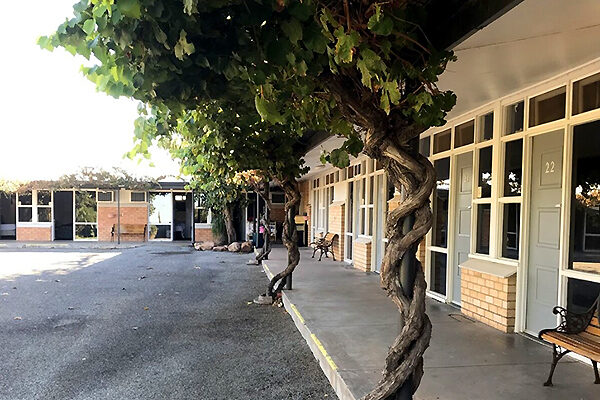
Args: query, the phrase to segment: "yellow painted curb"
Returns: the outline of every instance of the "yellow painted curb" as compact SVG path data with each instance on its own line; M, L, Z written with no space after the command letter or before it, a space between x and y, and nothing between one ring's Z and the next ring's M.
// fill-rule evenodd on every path
M305 320L304 319L300 313L297 308L294 304L290 303L290 306L299 319L302 324L305 324Z
M338 367L332 359L327 352L324 347L316 336L315 334L311 334L311 337L333 370L337 370Z

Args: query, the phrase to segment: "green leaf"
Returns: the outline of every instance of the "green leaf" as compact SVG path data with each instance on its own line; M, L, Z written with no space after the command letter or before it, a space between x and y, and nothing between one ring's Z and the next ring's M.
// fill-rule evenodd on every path
M183 0L184 6L184 11L186 14L191 15L197 12L197 4L198 0Z
M342 27L339 27L334 33L338 40L337 41L335 50L336 56L336 62L341 63L349 63L352 61L354 48L358 43L359 38L357 32L352 32L348 34L345 33Z
M349 166L349 155L345 150L341 149L336 149L330 152L330 160L331 164L339 168L343 168Z
M282 29L292 44L296 44L300 40L302 40L303 33L302 29L302 25L300 23L297 19L290 19L290 20L282 23Z
M392 32L394 27L394 23L392 18L388 16L384 16L381 18L376 17L377 14L375 14L370 17L367 25L369 30L376 34L384 36L389 36Z
M263 120L274 123L283 124L285 121L283 117L276 108L276 106L258 95L256 95L255 100L255 105L258 112Z
M141 8L139 0L118 0L116 3L117 8L123 16L136 19L141 19Z
M190 55L195 52L195 46L191 43L187 42L187 34L185 30L181 30L179 39L174 49L176 57L181 60L184 60L185 55Z
M85 21L82 28L84 32L88 35L89 35L93 32L94 32L96 24L95 23L94 19L89 19Z

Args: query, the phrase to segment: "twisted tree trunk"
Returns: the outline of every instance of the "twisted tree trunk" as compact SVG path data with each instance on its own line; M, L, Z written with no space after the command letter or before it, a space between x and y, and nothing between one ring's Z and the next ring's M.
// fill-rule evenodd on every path
M385 253L381 269L381 285L397 306L401 315L401 331L389 349L382 378L372 392L365 396L362 400L410 399L418 387L423 373L423 355L430 342L431 332L431 323L425 311L425 299L426 285L423 268L416 256L417 246L432 226L432 215L429 203L429 197L435 184L435 171L429 160L418 153L414 134L403 135L397 132L376 135L369 131L365 143L365 152L383 165L395 187L399 189L403 187L407 195L397 208L389 213L386 223L386 231L389 241Z
M224 218L228 244L230 244L236 241L236 234L235 227L233 221L233 204L229 204L223 210L224 214Z
M300 201L301 197L298 184L295 178L289 178L280 182L286 196L285 211L285 217L283 227L283 234L282 236L283 242L287 249L288 255L288 262L287 267L272 278L269 284L267 294L275 299L280 291L281 292L287 281L287 277L292 273L298 264L300 259L300 255L298 247L298 234L295 222L295 216L298 214ZM279 283L274 291L275 286L279 281Z
M261 191L257 186L257 192L265 203L265 208L260 220L260 224L264 227L263 238L263 245L260 252L256 257L257 264L261 264L263 260L268 260L269 253L271 252L271 242L270 219L270 214L272 206L270 196L270 191L269 182L265 180L264 185L264 190Z

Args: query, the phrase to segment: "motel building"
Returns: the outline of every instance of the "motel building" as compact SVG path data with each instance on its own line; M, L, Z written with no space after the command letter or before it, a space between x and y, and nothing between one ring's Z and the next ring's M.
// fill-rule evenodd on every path
M35 241L83 241L130 242L157 241L193 241L212 240L211 213L196 200L192 191L186 190L184 182L162 182L150 185L152 189L114 188L98 188L89 183L84 183L73 189L47 189L56 185L49 182L41 181L28 184L26 188L15 193L0 193L0 240Z
M420 136L420 151L431 160L437 173L437 184L431 199L434 218L433 227L418 250L426 275L429 297L460 307L464 314L504 332L522 332L537 336L540 329L556 327L558 321L551 309L557 304L576 311L586 311L600 292L600 0L526 0L515 2L510 9L453 46L458 61L449 65L439 82L439 88L456 92L458 101L444 126L430 129ZM301 180L302 202L300 211L309 217L310 240L330 232L335 233L334 252L336 259L362 270L378 273L386 244L384 225L387 212L397 206L402 197L389 185L384 169L364 155L352 160L349 167L342 170L319 164L319 155L324 149L331 150L343 142L342 138L330 138L312 148L305 159L311 169Z

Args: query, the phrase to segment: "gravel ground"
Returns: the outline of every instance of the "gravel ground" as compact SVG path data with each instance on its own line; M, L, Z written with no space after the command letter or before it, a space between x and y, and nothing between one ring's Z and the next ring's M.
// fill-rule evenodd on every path
M192 251L187 247L170 244L154 244L138 248L115 251L93 250L13 250L0 252L0 399L117 399L121 400L146 399L333 399L337 398L305 342L284 309L247 303L257 294L265 290L266 277L259 267L245 265L248 255Z

